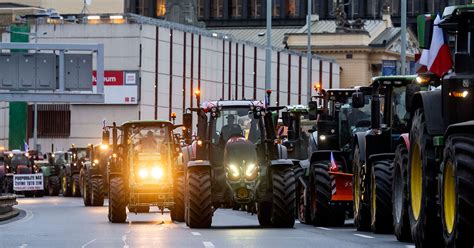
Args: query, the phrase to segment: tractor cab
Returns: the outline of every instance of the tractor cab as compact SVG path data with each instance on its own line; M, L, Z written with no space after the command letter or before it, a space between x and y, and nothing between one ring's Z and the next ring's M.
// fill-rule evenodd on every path
M308 107L301 105L293 105L291 106L287 106L283 111L281 115L282 123L279 123L278 133L278 137L282 140L282 144L287 148L288 158L293 159L294 162L307 159L307 149L309 138L307 134L313 130L313 123L308 120Z
M18 150L14 150L10 152L7 154L5 162L6 173L17 174L27 174L31 173L32 164L30 158L29 153L27 152L22 151Z

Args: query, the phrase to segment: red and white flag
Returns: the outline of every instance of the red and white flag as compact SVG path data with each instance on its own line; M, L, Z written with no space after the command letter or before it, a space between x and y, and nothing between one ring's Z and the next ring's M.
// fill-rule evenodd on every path
M441 77L451 69L453 64L452 58L449 47L447 43L442 29L436 25L441 22L441 18L438 14L434 22L432 39L430 45L430 50L424 49L420 59L420 64L426 65L429 71Z

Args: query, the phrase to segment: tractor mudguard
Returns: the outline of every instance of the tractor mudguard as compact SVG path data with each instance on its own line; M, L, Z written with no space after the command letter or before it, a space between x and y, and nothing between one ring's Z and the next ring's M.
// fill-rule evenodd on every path
M354 135L355 136L354 139L356 143L354 145L353 150L354 150L356 144L358 145L360 154L360 157L359 157L361 161L366 161L366 149L365 142L366 144L365 137L367 132L359 132Z
M289 159L278 159L276 160L272 160L270 161L270 165L271 167L282 166L293 167L293 162Z
M193 161L189 161L187 164L187 168L196 167L211 167L211 165L210 161L206 160L195 160Z
M337 172L328 171L331 179L332 194L331 201L353 201L353 176L352 174Z
M287 147L284 146L280 144L277 145L279 159L287 159L288 157Z
M410 148L410 144L409 133L402 133L399 138L397 142L397 144L404 144L408 151Z
M411 112L411 116L414 116L414 113L417 109L422 108L424 113L428 135L429 134L432 136L442 135L445 129L444 122L442 116L442 111L440 111L442 108L442 97L440 89L435 91L428 91L418 92L414 95Z
M474 120L472 121L470 121L453 124L448 127L445 133L445 138L446 138L452 134L461 133L474 134Z
M193 147L190 145L189 145L182 148L183 160L183 164L187 164L187 163L195 158L195 156L193 152Z
M297 179L306 190L308 190L310 186L309 177L310 176L300 176L302 177L298 177L298 179Z
M369 158L367 162L367 165L371 165L374 161L387 160L393 160L395 157L395 153L383 153L379 154L376 154L369 156Z

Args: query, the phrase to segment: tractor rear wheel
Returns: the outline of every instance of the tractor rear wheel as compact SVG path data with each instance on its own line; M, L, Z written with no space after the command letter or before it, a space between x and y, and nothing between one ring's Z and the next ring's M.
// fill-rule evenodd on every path
M184 201L185 203L184 196L184 177L182 176L178 176L175 181L174 186L174 203L175 203L172 210L170 214L173 221L182 222L184 222L185 213L184 215L185 208Z
M412 237L417 247L438 247L442 246L442 234L441 221L439 215L439 207L437 203L437 192L438 184L437 177L439 169L435 161L434 151L432 137L428 134L423 111L419 108L415 113L410 134L410 147L408 173L409 205L409 215Z
M441 200L441 216L443 227L444 240L447 247L474 247L474 239L472 232L474 229L474 181L473 183L474 173L473 165L474 157L474 135L464 134L456 134L449 137L445 148L440 187L439 191Z
M311 209L311 216L313 224L319 226L340 226L344 225L345 219L345 211L341 208L337 206L331 206L332 192L332 185L331 178L329 172L329 167L330 161L317 161L312 166L312 176Z
M75 197L81 197L80 186L80 178L79 174L74 174L72 177L72 190L71 188L72 196Z
M371 204L370 202L371 210L371 228L374 233L390 233L393 229L392 223L393 219L392 214L392 180L393 162L390 160L382 160L380 161L375 161L372 166L371 177Z
M272 172L273 196L271 222L274 227L290 228L294 226L295 220L294 216L296 205L295 179L294 174L292 168L286 167L276 167L272 168Z
M297 178L297 188L296 186L297 194L296 199L297 217L300 222L301 223L306 224L310 224L311 222L310 201L310 199L308 190Z
M70 184L67 176L64 172L62 172L60 177L61 179L61 187L62 195L65 197L70 197L72 195L71 190Z
M60 181L58 176L50 176L48 179L48 195L51 196L57 196L59 195L60 187Z
M407 242L412 240L410 230L410 226L408 214L408 199L407 178L408 156L408 151L406 145L402 144L399 144L396 149L394 163L393 177L392 192L392 213L393 219L394 233L398 240L403 242Z
M90 189L91 205L94 206L103 206L104 202L104 186L103 179L98 177L96 177L89 179L90 181L89 186L90 184Z
M358 231L366 231L370 230L370 206L368 200L367 184L364 179L366 176L366 174L363 167L362 168L363 163L360 159L361 156L359 147L357 143L355 146L352 164L353 172L353 197L354 201L353 206L354 220L354 224Z
M211 177L210 173L209 168L189 168L187 175L187 205L186 203L188 209L187 222L190 228L209 228L212 223L213 209L212 202Z
M89 178L86 171L85 170L81 170L80 177L81 187L81 192L84 204L84 206L91 206L91 190Z
M125 184L121 177L115 177L110 179L109 192L109 221L113 223L124 223L127 217L126 211L127 201L127 196L126 191Z

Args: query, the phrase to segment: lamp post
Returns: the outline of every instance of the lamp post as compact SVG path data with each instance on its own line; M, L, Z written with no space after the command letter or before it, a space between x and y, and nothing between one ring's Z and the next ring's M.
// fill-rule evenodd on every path
M271 88L271 63L272 55L271 57L272 49L271 27L272 25L272 0L267 0L266 13L266 54L265 75L265 92L272 89ZM270 99L269 99L265 96L265 104L267 107L270 103Z
M308 102L311 98L312 92L312 59L311 38L311 25L312 5L312 0L308 0L307 21L307 96Z
M405 75L406 73L406 59L407 39L407 1L405 0L401 0L401 71L400 75Z

